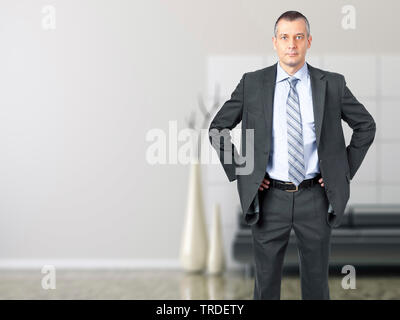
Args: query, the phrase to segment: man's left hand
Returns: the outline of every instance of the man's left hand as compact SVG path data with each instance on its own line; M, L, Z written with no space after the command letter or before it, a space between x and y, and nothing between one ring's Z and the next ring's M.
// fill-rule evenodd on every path
M321 187L324 187L323 178L321 178L317 181L320 183Z

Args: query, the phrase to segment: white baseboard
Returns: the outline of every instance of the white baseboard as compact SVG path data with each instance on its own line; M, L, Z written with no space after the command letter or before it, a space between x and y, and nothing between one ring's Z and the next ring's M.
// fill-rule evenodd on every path
M161 259L157 260L153 259L149 260L129 259L51 259L0 259L0 269L37 269L41 270L44 265L51 265L58 269L131 269L135 270L144 269L177 270L181 269L179 260L171 259Z

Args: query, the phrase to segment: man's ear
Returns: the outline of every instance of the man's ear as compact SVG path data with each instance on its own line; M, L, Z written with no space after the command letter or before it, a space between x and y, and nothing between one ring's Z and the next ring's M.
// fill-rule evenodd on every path
M276 43L275 45L276 41L276 39L273 35L272 40L272 42L274 50L276 51Z
M311 46L312 38L311 34L308 38L308 43L307 48L310 48Z

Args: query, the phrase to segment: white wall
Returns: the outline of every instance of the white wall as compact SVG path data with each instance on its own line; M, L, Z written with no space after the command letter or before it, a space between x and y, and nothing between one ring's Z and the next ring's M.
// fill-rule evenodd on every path
M400 137L397 131L398 103L397 74L400 70L400 46L395 33L400 24L395 16L400 7L397 1L369 3L358 1L307 1L300 6L298 1L286 1L285 5L268 1L212 1L144 0L140 1L2 0L0 7L0 194L0 266L39 266L44 263L67 266L177 267L182 228L186 205L186 189L189 171L187 165L148 165L145 157L147 146L145 135L152 128L168 129L168 121L178 120L179 129L186 126L185 119L197 106L197 95L202 94L208 102L212 97L212 82L221 77L225 96L231 92L247 67L264 67L274 61L270 40L275 19L285 10L294 9L303 12L309 19L314 40L309 53L313 66L344 73L352 91L375 117L378 129L376 141L352 184L351 203L360 202L381 203L398 202L400 172L396 167ZM207 166L204 172L206 215L210 223L212 206L217 199L221 199L226 250L229 266L235 266L230 257L230 246L236 225L236 209L239 202L235 184L214 175ZM341 26L341 7L352 3L357 11L357 26L355 30L344 30ZM41 25L44 5L53 5L56 10L56 30L44 30ZM228 63L230 67L225 74L217 66ZM217 173L222 168L212 165Z

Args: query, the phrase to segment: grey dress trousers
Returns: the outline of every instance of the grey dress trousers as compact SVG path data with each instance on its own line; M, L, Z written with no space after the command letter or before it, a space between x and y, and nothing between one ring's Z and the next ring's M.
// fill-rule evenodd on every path
M317 183L310 187L291 192L272 187L259 191L260 207L260 217L257 223L251 226L253 240L254 260L256 268L254 294L254 300L280 299L282 270L285 253L292 228L294 229L300 264L301 288L302 299L330 299L328 281L331 227L326 219L329 203L324 187Z

